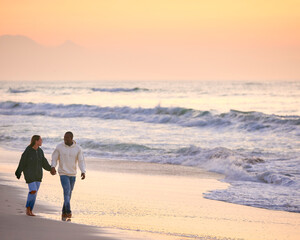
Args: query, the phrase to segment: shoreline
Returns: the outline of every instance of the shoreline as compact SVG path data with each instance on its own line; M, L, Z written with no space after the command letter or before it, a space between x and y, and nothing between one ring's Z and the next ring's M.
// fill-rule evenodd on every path
M87 170L87 179L83 181L78 179L75 188L73 202L76 207L74 220L71 224L77 226L76 222L86 222L89 228L82 228L81 234L86 234L85 239L106 239L107 235L106 230L109 234L108 239L250 239L256 240L263 239L296 239L300 234L300 214L262 209L212 200L203 198L203 192L219 188L229 187L227 183L218 182L222 175L210 173L190 167L176 166L165 166L149 163L114 161L87 158L87 165L94 170ZM12 171L19 159L20 153L1 149L0 167L1 179L8 180L7 185L0 185L0 189L5 193L4 205L11 205L16 211L20 211L20 204L25 204L24 194L27 190L22 178L19 182L11 177ZM61 199L55 200L52 208L46 209L41 203L53 202L47 194L47 189L53 191L59 190L57 179L44 172L43 186L38 197L36 207L43 214L36 218L42 228L51 223L52 219L56 219L60 210ZM94 201L92 196L98 194L90 191L96 186L100 187L100 199L92 207L101 207L95 214L95 218L101 216L101 224L92 218L87 223L84 207L79 201ZM14 217L18 215L24 221L30 218L18 212L7 212L10 208L0 209L2 215L1 225L7 218L12 226L22 224ZM4 186L11 186L19 191L18 184L24 191L20 196L16 196L14 191L10 191ZM2 227L5 236L9 234L9 229ZM53 221L62 226L62 232L66 227L59 221ZM24 229L18 229L15 234L24 233ZM82 200L80 194L88 196ZM92 234L98 234L97 238ZM123 231L117 229L128 229ZM4 176L9 173L9 177Z

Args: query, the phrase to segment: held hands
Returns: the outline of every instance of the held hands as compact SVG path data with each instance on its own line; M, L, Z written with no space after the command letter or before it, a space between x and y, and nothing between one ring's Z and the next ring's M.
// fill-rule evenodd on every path
M52 175L56 175L56 169L53 167L52 167L50 172Z
M53 167L52 167L50 172L51 172L52 175L56 175L56 169ZM85 173L81 173L81 179L84 180L85 178ZM17 175L17 177L18 177L18 176Z
M85 173L81 173L81 180L84 180L85 178Z

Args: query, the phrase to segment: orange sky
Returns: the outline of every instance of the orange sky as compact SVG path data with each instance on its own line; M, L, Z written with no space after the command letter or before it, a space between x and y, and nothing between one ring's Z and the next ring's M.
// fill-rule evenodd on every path
M247 0L180 0L91 0L79 1L73 0L67 1L59 0L44 1L36 0L0 0L0 34L24 35L44 45L53 46L61 44L66 40L70 40L80 45L98 52L111 60L115 58L114 69L118 69L118 64L130 60L133 64L124 74L123 79L130 79L134 74L134 64L145 70L150 64L152 71L146 71L152 78L181 79L211 79L296 80L300 80L300 0L293 0ZM172 70L172 68L182 68L180 73Z

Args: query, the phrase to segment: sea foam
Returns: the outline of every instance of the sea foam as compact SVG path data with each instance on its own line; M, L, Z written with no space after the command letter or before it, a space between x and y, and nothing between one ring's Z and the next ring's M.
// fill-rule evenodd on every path
M244 112L233 110L227 113L216 114L210 111L203 111L179 107L165 107L157 106L153 108L134 108L126 106L122 107L103 107L94 105L76 104L71 104L67 105L61 104L39 103L4 101L6 102L0 102L0 114L5 115L37 115L64 118L86 117L95 118L117 120L123 119L135 122L142 122L158 124L175 124L184 127L195 127L236 128L251 132L269 130L277 130L287 132L297 130L298 135L300 130L296 127L300 125L300 116L289 116L269 115L258 112Z

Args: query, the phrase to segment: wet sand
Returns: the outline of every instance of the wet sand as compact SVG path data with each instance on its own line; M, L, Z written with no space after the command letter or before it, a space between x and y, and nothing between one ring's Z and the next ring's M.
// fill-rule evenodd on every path
M0 187L2 193L0 210L1 236L5 236L5 239L21 239L24 234L34 238L53 239L55 232L55 239L67 232L71 233L70 238L65 237L60 239L194 239L250 239L257 240L292 239L299 239L300 233L300 214L278 211L274 211L238 205L203 198L203 194L209 190L226 188L230 185L218 181L222 176L205 172L205 171L188 167L130 162L112 161L100 159L87 159L87 180L81 181L78 177L72 198L72 205L75 217L72 223L58 222L61 207L62 195L59 183L58 176L52 176L45 171L35 210L39 217L27 217L24 213L24 208L26 197L26 185L24 179L16 180L13 175L20 153L1 150L0 170L2 179ZM73 223L83 223L97 227L86 226ZM32 234L29 229L33 226L36 231ZM47 202L52 204L45 208Z

